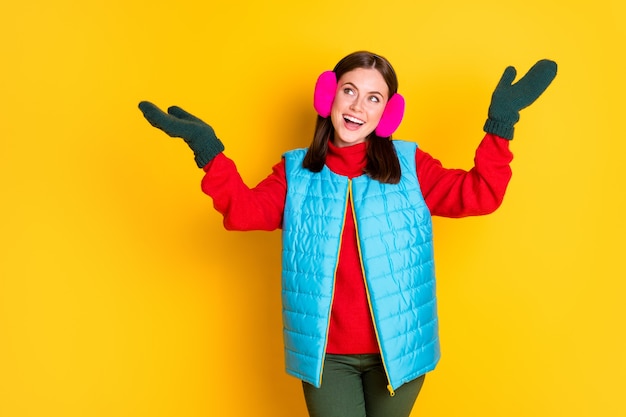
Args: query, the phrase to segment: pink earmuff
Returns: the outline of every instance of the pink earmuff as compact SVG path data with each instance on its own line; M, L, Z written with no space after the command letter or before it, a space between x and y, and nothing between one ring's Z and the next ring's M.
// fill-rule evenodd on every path
M396 93L389 99L382 116L375 130L376 135L383 138L391 136L398 128L403 118L405 107L405 101L402 95Z
M314 97L314 108L321 117L326 118L330 115L332 106L336 92L337 86L337 81L335 73L332 71L324 71L318 78L315 86Z
M314 97L314 108L321 117L326 118L330 116L331 111L337 88L337 80L334 71L324 71L318 78L315 86ZM405 107L405 100L401 95L396 93L389 100L386 106L380 121L375 131L376 135L380 137L389 137L397 130L403 118Z

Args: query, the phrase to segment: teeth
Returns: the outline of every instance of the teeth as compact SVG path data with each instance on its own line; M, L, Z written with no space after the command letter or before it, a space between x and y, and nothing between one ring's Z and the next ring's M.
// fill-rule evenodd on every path
M360 125L364 124L364 121L361 120L357 118L350 116L344 116L344 120L345 119L349 121Z

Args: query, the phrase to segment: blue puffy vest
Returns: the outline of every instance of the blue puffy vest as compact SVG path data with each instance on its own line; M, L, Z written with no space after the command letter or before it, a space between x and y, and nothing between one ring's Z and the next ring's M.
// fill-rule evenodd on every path
M317 387L321 385L336 271L347 204L352 201L359 248L367 292L379 345L391 392L400 386L435 368L440 356L434 268L431 216L423 198L416 174L415 157L416 143L393 141L403 171L399 184L385 184L364 175L351 179L334 173L326 166L317 174L301 167L307 149L298 149L285 153L287 192L283 223L282 280L283 324L286 372Z

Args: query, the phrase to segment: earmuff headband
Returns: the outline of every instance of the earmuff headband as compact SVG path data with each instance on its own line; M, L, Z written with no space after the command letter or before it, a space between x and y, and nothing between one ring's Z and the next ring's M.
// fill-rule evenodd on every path
M336 74L332 71L324 71L318 78L316 82L314 94L314 107L316 111L321 117L326 118L330 116L331 111L337 88L337 81ZM380 121L375 130L376 135L380 137L389 137L397 130L403 118L405 107L405 100L401 95L396 93L391 97L387 103Z

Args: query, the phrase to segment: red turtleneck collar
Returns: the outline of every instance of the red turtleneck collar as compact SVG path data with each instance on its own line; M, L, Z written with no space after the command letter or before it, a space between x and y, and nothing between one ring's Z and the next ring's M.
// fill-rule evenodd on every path
M337 147L330 140L328 143L328 150L326 158L326 164L334 173L352 178L362 175L366 165L367 161L366 157L367 143L365 142L360 143L346 147Z

